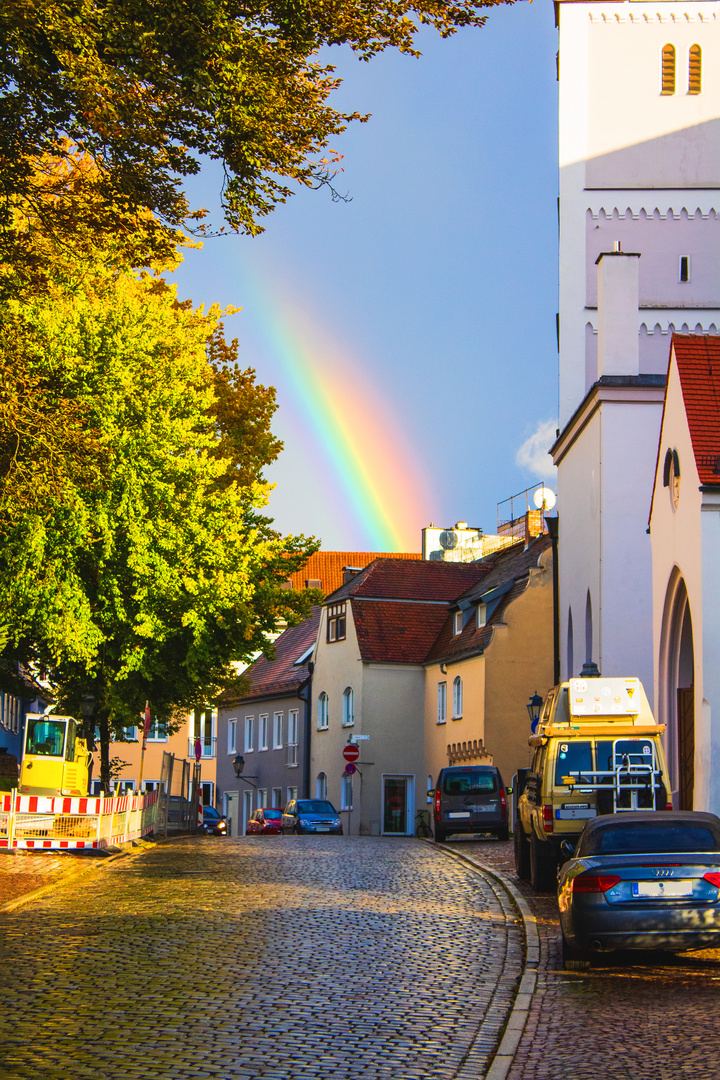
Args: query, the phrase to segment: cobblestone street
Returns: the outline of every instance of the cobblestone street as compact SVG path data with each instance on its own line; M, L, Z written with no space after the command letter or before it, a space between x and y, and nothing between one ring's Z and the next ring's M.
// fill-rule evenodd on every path
M408 840L290 837L225 840L198 838L175 842L114 863L2 916L2 992L6 1016L0 1072L4 1080L63 1080L237 1078L391 1077L395 1080L477 1080L485 1071L515 993L522 962L523 929L502 888L431 846Z

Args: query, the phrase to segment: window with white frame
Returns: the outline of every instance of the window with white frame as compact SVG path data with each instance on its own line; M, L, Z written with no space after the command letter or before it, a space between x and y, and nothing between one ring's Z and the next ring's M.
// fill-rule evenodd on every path
M287 790L287 802L297 799L298 788L295 786L288 786L286 790Z
M237 750L237 719L232 719L228 721L228 733L227 750L228 754L235 754Z
M269 718L268 714L261 714L259 717L259 750L263 751L268 749L269 725Z
M282 788L278 787L272 789L272 806L278 809L282 807Z
M343 775L341 779L341 809L349 811L352 810L352 776Z
M332 642L344 640L346 636L346 604L344 603L329 606L327 614L327 642Z
M438 683L437 688L437 724L445 723L447 718L447 683L444 681Z
M168 735L166 726L162 724L156 716L151 719L151 725L148 732L148 742L168 742Z
M482 603L478 603L476 611L476 627L481 628L486 625L487 619L487 611L486 604Z
M327 777L324 772L320 772L317 777L316 782L316 798L321 799L327 799Z
M457 676L453 681L453 700L452 698L453 711L452 718L457 719L461 718L463 713L463 685L461 677Z
M458 611L454 613L453 620L453 632L454 636L461 634L463 627L463 611Z
M329 723L328 695L323 690L318 697L317 710L317 726L318 730L324 730L328 729Z
M350 687L346 687L343 693L342 704L342 725L346 727L354 725L354 690Z
M293 767L298 766L298 710L290 710L288 716L288 734L287 757L287 765Z
M245 732L244 749L245 753L254 752L254 716L245 716Z
M273 749L281 749L283 745L283 711L274 712L273 723Z
M128 742L137 741L137 730L135 726L122 727L123 739Z
M265 808L267 805L267 789L258 789L258 808Z

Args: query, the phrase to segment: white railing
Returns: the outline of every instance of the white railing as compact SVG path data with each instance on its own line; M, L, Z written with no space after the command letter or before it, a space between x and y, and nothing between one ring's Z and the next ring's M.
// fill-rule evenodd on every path
M31 849L97 849L119 844L144 836L154 829L158 798L158 792L117 797L48 797L21 795L13 791L0 795L0 849L24 848Z

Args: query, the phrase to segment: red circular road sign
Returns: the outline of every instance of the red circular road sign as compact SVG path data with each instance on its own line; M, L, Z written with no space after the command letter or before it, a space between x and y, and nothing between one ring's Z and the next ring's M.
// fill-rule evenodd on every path
M358 746L355 744L349 743L343 749L343 756L346 761L351 763L358 760L360 752Z
M351 776L356 773L357 767L354 763L350 762L346 764L344 772L346 776Z

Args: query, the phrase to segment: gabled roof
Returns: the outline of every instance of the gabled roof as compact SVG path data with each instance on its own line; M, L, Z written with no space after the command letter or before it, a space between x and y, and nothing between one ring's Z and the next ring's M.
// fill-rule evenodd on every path
M316 640L320 619L321 608L313 607L311 616L296 626L287 628L274 643L276 658L270 661L262 655L248 668L244 675L250 682L249 692L241 697L228 698L223 707L231 707L242 702L284 696L295 693L308 676L308 663L310 656L305 655ZM301 664L297 664L298 659L305 656Z
M676 360L697 470L702 484L720 485L720 338L713 336L673 335L672 346Z
M422 602L450 603L468 588L485 575L484 560L471 563L456 563L426 560L403 562L395 558L383 558L375 561L327 598L327 603L336 603L342 599L355 597Z
M540 557L551 545L550 535L544 534L532 540L526 547L518 545L494 554L494 562L487 575L478 583L466 591L453 606L455 610L466 602L474 610L460 634L454 636L453 629L454 609L447 615L427 659L429 663L463 659L483 652L492 638L494 627L501 622L508 607L527 587L531 569L538 566ZM492 609L484 626L477 628L475 613L475 605L486 600L496 601L496 606Z
M343 582L343 567L363 568L376 559L381 558L389 558L403 560L421 560L421 553L394 553L335 551L319 551L310 556L305 566L290 577L290 582L293 589L303 590L309 581L320 581L320 588L327 595L341 586Z
M352 603L352 612L362 660L371 663L420 664L424 662L447 616L447 606L443 604L414 602L376 601L353 598Z

